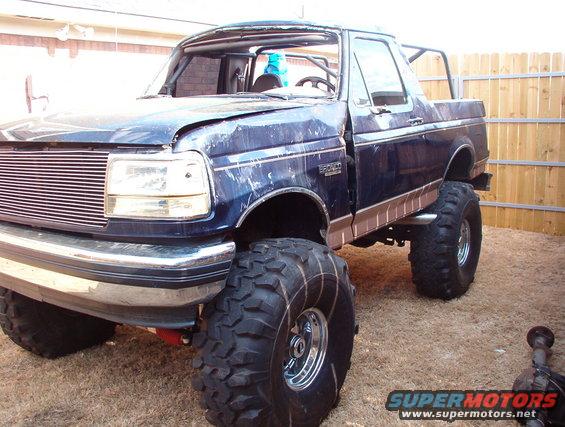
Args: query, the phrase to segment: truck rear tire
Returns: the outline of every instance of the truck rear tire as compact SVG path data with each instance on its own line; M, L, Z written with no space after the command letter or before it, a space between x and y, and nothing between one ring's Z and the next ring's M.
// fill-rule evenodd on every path
M115 332L115 323L94 317L68 310L46 303L34 300L0 286L0 326L4 333L17 345L37 355L47 358L55 358L73 353L104 342L113 336Z
M250 251L237 254L224 290L204 308L201 330L193 340L200 353L193 361L193 366L200 371L193 381L193 386L202 393L202 405L210 422L216 425L318 425L328 414L336 402L350 364L355 327L354 288L349 281L346 263L325 246L302 239L270 239L251 244Z
M411 242L411 249L409 258L411 263L413 280L419 293L429 297L447 300L459 297L465 293L474 279L480 253L482 237L482 226L479 199L470 184L452 181L447 181L440 187L438 200L425 211L437 214L437 218L430 224L425 226L420 226Z

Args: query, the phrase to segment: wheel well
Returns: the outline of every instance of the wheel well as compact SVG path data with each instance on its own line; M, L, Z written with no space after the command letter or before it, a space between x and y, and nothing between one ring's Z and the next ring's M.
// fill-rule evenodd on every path
M447 170L445 174L445 180L465 180L470 178L470 172L473 165L473 155L470 149L466 148L462 148L453 156L448 165Z
M246 249L252 242L267 238L293 237L307 239L318 243L325 244L324 234L327 227L327 218L321 205L308 195L299 193L286 193L272 197L253 209L245 218L241 225L234 231L234 239L239 249Z

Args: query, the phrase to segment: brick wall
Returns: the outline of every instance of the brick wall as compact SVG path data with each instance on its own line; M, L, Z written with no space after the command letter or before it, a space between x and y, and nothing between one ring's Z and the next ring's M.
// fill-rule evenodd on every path
M29 112L26 100L26 79L31 76L34 97L48 97L49 102L32 102L33 113L40 113L46 107L46 111L50 112L79 107L92 108L107 105L109 101L131 99L141 95L163 64L171 51L170 47L77 40L61 41L55 38L0 34L0 94L2 101L0 105L0 122L4 122L24 116Z
M177 82L177 87L176 96L186 96L209 95L217 93L218 78L220 63L220 59L216 59L201 57L194 57Z
M5 34L0 33L0 45L7 46L17 46L26 47L45 48L50 56L54 56L56 49L64 49L69 51L69 57L75 58L80 50L91 50L111 52L156 54L167 55L171 52L171 48L162 46L136 45L138 44L118 43L104 42L81 40L73 40L61 41L55 38Z

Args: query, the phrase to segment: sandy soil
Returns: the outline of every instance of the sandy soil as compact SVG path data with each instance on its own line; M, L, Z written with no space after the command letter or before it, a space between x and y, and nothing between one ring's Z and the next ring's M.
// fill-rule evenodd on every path
M485 227L483 250L475 282L468 294L460 299L446 303L419 297L411 284L407 248L392 248L379 245L369 249L346 247L339 254L349 262L352 278L358 289L358 313L361 329L356 339L352 366L342 392L341 402L327 420L327 425L399 425L396 413L387 412L383 407L387 394L394 389L433 389L510 388L514 379L529 362L529 348L525 341L525 333L533 325L544 324L555 330L557 337L552 365L556 370L565 371L565 238ZM190 387L192 349L169 347L150 334L134 328L120 327L114 340L100 347L54 361L43 360L25 352L0 335L0 425L56 425L205 424L205 419L198 403L198 396ZM451 425L488 425L484 421L473 424L460 422ZM497 422L496 426L514 424Z

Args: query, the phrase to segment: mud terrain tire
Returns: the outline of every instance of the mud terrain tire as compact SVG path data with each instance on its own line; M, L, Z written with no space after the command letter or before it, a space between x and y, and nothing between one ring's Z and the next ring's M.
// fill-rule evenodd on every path
M237 254L224 290L204 308L201 332L195 336L194 343L200 354L193 360L193 366L200 372L193 380L194 387L202 393L202 403L208 420L215 425L318 425L328 414L336 402L350 364L355 327L354 300L354 288L349 281L346 263L325 246L302 239L273 239L253 243L248 251ZM299 324L303 325L304 313L315 318L304 330L311 331L323 325L328 329L325 353L314 376L301 384L293 370L302 358L297 356L304 347L294 346Z
M0 326L4 333L17 345L37 355L47 358L55 358L66 355L103 343L113 336L115 331L115 323L94 317L61 308L47 303L31 299L6 288L0 287Z
M411 249L409 257L411 264L413 281L419 293L429 297L447 300L459 297L466 292L473 281L480 254L482 235L482 226L479 199L470 184L459 182L447 181L440 187L438 200L425 211L437 214L437 218L429 225L419 227L411 243ZM469 242L466 246L463 241Z

